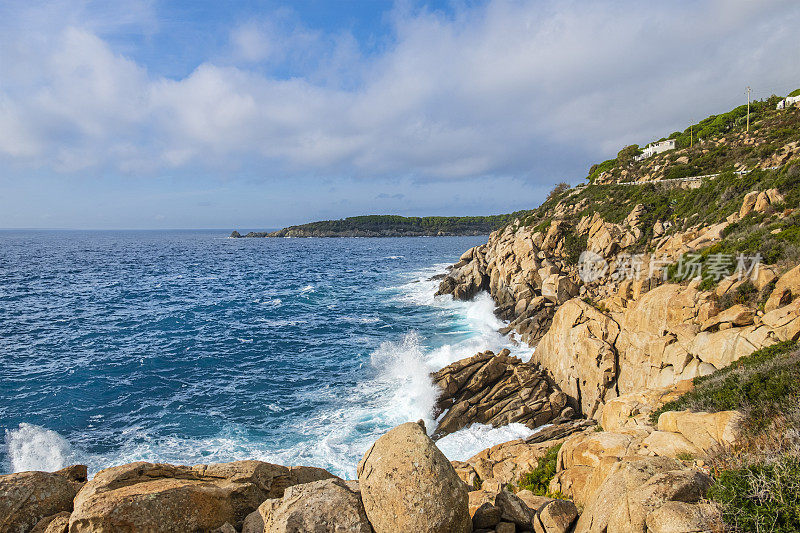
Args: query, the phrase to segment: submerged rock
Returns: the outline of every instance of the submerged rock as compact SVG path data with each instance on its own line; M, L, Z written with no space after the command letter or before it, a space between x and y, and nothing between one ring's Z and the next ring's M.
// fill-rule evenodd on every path
M469 533L472 529L472 523L468 509L468 494L466 485L461 481L450 463L425 432L422 422L401 424L379 438L366 453L358 465L358 478L366 513L376 533L393 533L401 531L420 533Z

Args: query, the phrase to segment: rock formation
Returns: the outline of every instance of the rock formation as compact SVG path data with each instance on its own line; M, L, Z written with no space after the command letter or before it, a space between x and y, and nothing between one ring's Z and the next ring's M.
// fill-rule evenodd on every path
M393 429L379 438L366 453L358 466L358 479L367 516L376 533L390 533L398 531L413 531L421 533L469 533L471 529L466 485L461 481L450 463L427 435L422 423L405 423Z
M288 487L282 498L266 500L258 509L261 519L262 531L273 533L325 533L331 531L339 533L371 533L372 529L365 512L356 482L348 482L335 478Z
M565 395L551 386L543 372L515 357L511 357L507 349L498 354L488 351L451 364L432 375L434 382L442 391L437 404L435 415L445 411L439 422L433 437L439 437L476 423L500 426L512 423L523 423L534 429L563 414L567 399Z

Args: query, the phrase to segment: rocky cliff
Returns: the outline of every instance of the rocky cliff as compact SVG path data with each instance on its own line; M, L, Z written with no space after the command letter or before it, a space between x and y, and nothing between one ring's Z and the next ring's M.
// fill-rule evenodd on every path
M608 399L650 387L666 386L714 371L757 349L784 340L796 339L800 333L798 310L800 243L797 237L800 164L793 163L776 170L760 171L749 177L733 175L708 178L699 189L636 189L637 194L620 196L613 212L597 198L604 185L569 190L550 200L526 219L519 219L490 235L487 243L466 251L440 284L438 294L450 294L457 299L470 299L480 291L488 291L496 303L498 316L510 322L505 331L536 349L531 361L564 393L577 413L597 418ZM714 210L695 201L718 194L726 200ZM711 260L726 261L727 270L720 269ZM688 270L693 260L698 270ZM681 279L680 268L689 271Z

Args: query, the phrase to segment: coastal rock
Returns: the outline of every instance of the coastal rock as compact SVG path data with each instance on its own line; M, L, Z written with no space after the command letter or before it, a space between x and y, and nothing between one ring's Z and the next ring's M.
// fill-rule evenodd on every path
M659 508L667 501L676 501L688 503L695 503L705 496L713 481L707 474L694 470L674 470L656 474L641 486L629 492L615 507L610 516L608 526L608 531L634 531L638 532L646 530L646 518L653 511Z
M616 531L620 533L631 531L639 531L627 527L617 530L609 530L609 524L618 506L625 502L628 494L643 485L655 475L680 468L680 464L675 460L657 457L648 457L630 456L614 462L609 469L602 483L593 491L586 502L584 510L575 526L574 533L589 533L599 531Z
M70 512L73 508L73 500L81 486L73 472L67 469L54 473L34 471L16 473L0 476L0 531L17 532L29 531L43 519L64 512ZM85 467L83 467L84 476L85 480Z
M534 521L534 531L537 533L567 533L578 516L578 510L574 503L568 500L556 499L548 503L538 512Z
M743 218L752 212L756 204L759 193L758 191L751 191L744 196L743 202L740 208L739 213L739 219Z
M242 528L243 520L265 500L282 496L286 488L295 484L334 476L321 469L300 467L292 469L258 461L239 461L231 463L199 465L193 467L139 462L101 470L84 487L75 499L75 507L70 520L70 531L74 533L89 532L97 533L118 531L121 527L156 532L165 531L209 531L222 526L227 522L238 528Z
M495 505L494 499L495 493L481 490L470 492L468 496L469 506L469 513L472 519L472 525L475 530L492 528L500 522L502 517L502 511L499 507Z
M31 531L31 533L67 533L69 524L70 512L68 511L63 511L57 514L41 519Z
M567 396L552 389L543 373L534 367L523 362L518 358L509 356L509 350L504 350L496 355L488 351L451 364L432 375L432 379L441 391L435 414L447 411L437 424L434 439L476 423L500 426L518 422L535 428L557 417L566 404Z
M552 425L538 431L526 439L520 439L498 444L490 448L483 450L466 461L452 461L457 473L469 486L475 486L481 483L487 484L488 479L501 484L516 483L522 475L535 468L538 464L539 459L543 457L551 447L562 443L570 435L584 430L588 427L593 427L594 422L585 420L573 420Z
M544 336L532 357L531 361L537 363L551 373L556 384L573 399L576 408L591 418L612 390L611 396L616 396L614 389L617 372L617 356L615 344L620 328L616 321L590 305L578 299L572 299L561 306L555 314L551 328Z
M716 532L725 530L718 507L712 504L702 503L695 504L678 501L668 501L647 515L646 524L648 533L675 533L698 532Z
M514 494L506 490L501 490L495 497L495 505L502 511L502 520L508 522L515 524L518 528L525 530L532 529L535 512L530 509L521 499Z
M649 416L651 412L666 403L676 399L693 388L692 381L680 381L674 386L643 390L625 394L610 400L604 406L600 422L605 431L613 432L618 430L650 426Z
M376 533L393 533L397 531L412 531L422 533L469 533L473 527L468 510L468 494L466 485L461 481L450 463L425 432L424 426L420 423L406 423L396 427L380 437L368 450L358 465L358 477L365 511Z
M721 447L732 447L739 439L742 431L741 424L744 417L739 411L723 411L712 413L694 412L688 411L670 411L663 413L659 416L657 427L659 431L677 433L706 453Z
M800 264L794 268L783 274L778 280L764 307L765 312L769 312L788 304L800 294Z
M267 500L257 509L263 521L263 531L274 533L323 533L333 531L340 533L371 533L372 529L365 513L359 492L351 490L347 483L340 479L326 479L305 484L297 485L287 488L282 498Z

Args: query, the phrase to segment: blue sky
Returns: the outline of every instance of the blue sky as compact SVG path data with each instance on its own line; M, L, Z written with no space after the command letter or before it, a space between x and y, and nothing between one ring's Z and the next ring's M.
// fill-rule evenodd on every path
M424 1L114 1L67 0L56 2L6 0L0 4L0 227L83 228L266 228L359 214L450 215L491 214L535 207L557 181L580 182L591 163L611 157L625 144L648 142L713 113L725 111L744 101L744 86L752 85L756 99L800 88L799 4L793 0L713 0L668 2L540 0Z

